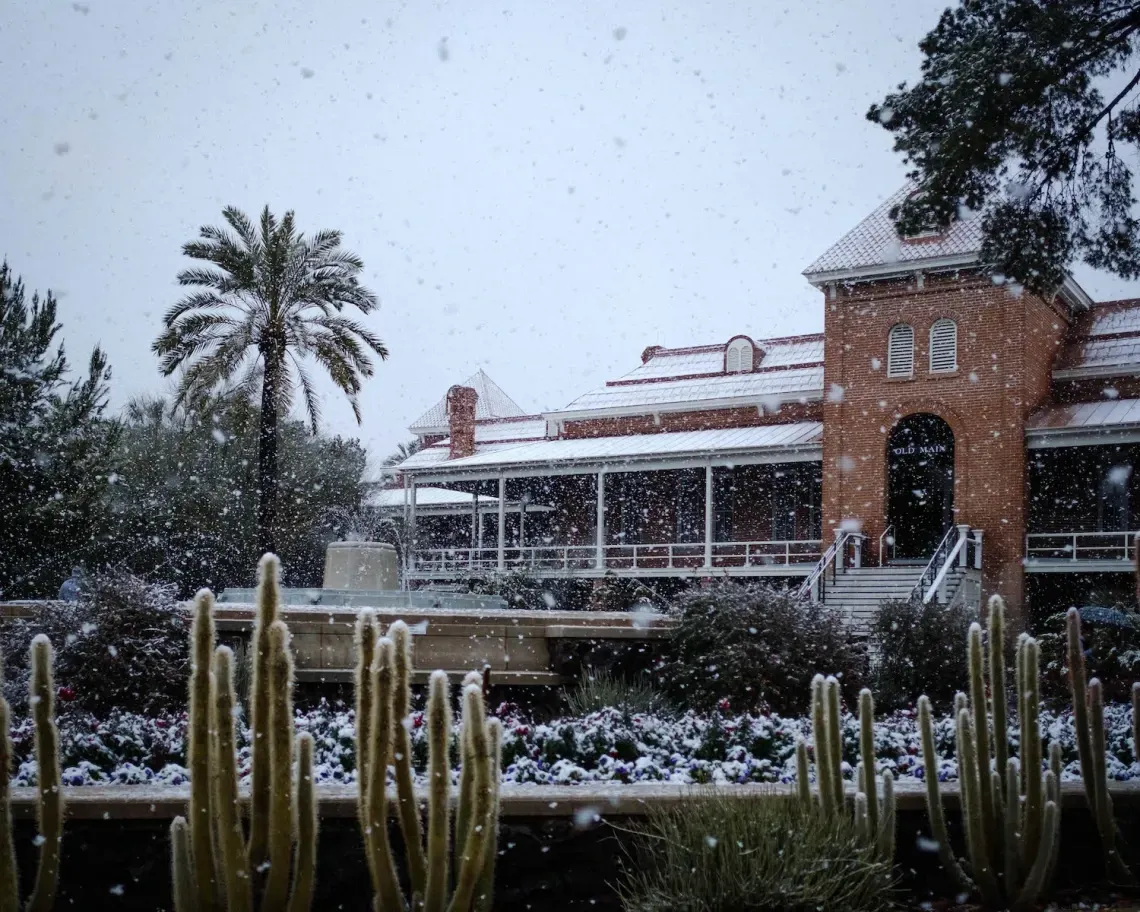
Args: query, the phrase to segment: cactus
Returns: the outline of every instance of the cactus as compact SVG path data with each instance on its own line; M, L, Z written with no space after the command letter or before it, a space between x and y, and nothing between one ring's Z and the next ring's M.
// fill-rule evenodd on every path
M370 674L365 677L363 661L357 666L357 706L371 703L371 724L357 727L357 757L366 758L368 766L357 774L366 780L367 809L362 824L377 909L398 910L409 908L431 912L484 912L491 909L498 828L498 789L501 728L497 719L486 720L482 681L476 672L465 680L462 692L462 726L460 741L463 768L454 835L454 883L452 887L452 852L449 848L451 767L449 755L452 723L447 673L436 670L429 680L427 723L429 748L426 841L411 786L413 781L410 745L406 727L411 665L407 626L398 621L374 645ZM388 835L389 799L386 774L390 763L396 767L397 818L405 843L412 898L409 905L401 891ZM358 627L366 636L371 623L363 617Z
M856 789L853 806L856 829L860 842L873 849L883 861L893 861L895 843L896 805L893 776L889 771L878 777L874 751L874 702L870 689L860 691L859 714L860 738L860 760L856 772ZM842 774L839 685L837 679L816 675L812 683L812 719L820 809L825 815L843 812L845 800ZM796 746L797 774L797 792L801 800L810 800L806 747L801 740Z
M1080 614L1074 607L1067 612L1067 655L1079 760L1082 778L1091 815L1096 823L1106 861L1106 869L1110 878L1123 885L1135 885L1136 880L1116 847L1116 828L1106 774L1103 696L1100 682L1095 678L1086 682L1086 670L1081 638ZM1140 728L1135 715L1139 698L1135 684L1132 691L1134 740Z
M47 636L40 634L33 639L30 648L32 672L29 699L33 719L35 751L37 767L37 824L39 853L35 883L26 907L31 912L45 912L53 907L58 880L63 821L63 805L58 747L58 732L54 719L54 685L52 673L52 646ZM10 779L12 752L10 736L10 708L0 689L0 909L19 909L19 879L14 847L11 813ZM3 678L3 663L0 655L0 684Z
M306 732L294 739L292 696L293 670L288 629L279 614L278 561L272 554L261 559L255 645L253 689L250 700L255 713L252 728L254 778L251 796L250 841L246 843L239 811L235 729L234 656L228 647L214 647L213 595L206 589L196 595L191 647L193 662L190 689L190 752L191 798L188 819L177 818L171 828L171 858L175 908L186 911L225 907L230 912L249 912L253 907L253 872L264 868L251 859L264 856L270 862L261 905L265 910L303 912L311 906L316 865L317 817L313 770L313 741ZM258 756L264 762L260 786L257 778ZM254 839L264 839L264 850L254 846ZM259 786L267 800L258 803ZM294 781L294 752L298 756Z
M945 868L964 892L978 891L986 908L1022 910L1032 908L1050 881L1059 846L1060 800L1059 786L1060 750L1057 744L1050 744L1049 770L1043 773L1039 727L1039 654L1037 641L1023 633L1018 639L1016 677L1022 758L1009 758L1003 645L1005 641L1004 602L996 595L988 603L989 652L987 661L980 624L971 625L967 642L970 695L957 694L954 711L961 800L969 866L969 875L954 856L946 827L938 781L938 766L929 699L923 695L919 701L919 724L925 772L927 807L933 835ZM988 665L990 697L987 701L985 673Z

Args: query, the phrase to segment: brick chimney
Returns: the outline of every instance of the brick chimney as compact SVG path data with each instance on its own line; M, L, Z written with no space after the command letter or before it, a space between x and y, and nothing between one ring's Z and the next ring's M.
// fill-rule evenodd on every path
M450 388L447 394L447 410L450 438L449 460L470 456L475 453L475 421L478 393L474 388L457 385Z

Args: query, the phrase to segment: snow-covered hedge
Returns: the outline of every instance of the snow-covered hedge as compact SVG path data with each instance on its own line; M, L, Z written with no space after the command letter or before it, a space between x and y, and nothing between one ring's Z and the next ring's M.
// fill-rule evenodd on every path
M504 781L521 783L634 782L656 781L737 783L790 781L794 775L793 745L797 732L810 737L809 721L771 716L686 713L678 716L627 714L609 708L583 717L534 722L506 703L497 711L504 724ZM184 783L185 716L149 717L119 712L100 720L86 714L70 713L60 719L63 780L70 785L121 783ZM314 733L317 777L320 782L351 782L355 780L353 712L327 704L297 714L297 728ZM898 712L876 723L876 749L882 767L892 769L900 779L922 779L924 774L915 717L910 712ZM1131 750L1131 709L1125 705L1110 705L1106 710L1109 776L1116 779L1140 778L1140 766L1133 762ZM1079 778L1071 713L1042 713L1042 731L1046 741L1058 740L1064 751L1066 780ZM34 783L31 724L22 719L13 730L16 765L14 784L25 785ZM936 722L936 738L941 759L940 779L956 779L952 719L945 717ZM416 767L423 770L427 752L422 713L409 718ZM853 766L856 756L857 721L849 716L844 718L844 759ZM249 772L248 733L240 726L242 774Z

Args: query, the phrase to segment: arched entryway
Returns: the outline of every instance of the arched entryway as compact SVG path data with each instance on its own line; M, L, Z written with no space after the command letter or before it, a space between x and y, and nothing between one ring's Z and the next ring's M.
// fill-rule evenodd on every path
M888 500L888 522L894 525L895 557L905 559L929 558L947 530L953 523L954 465L954 435L948 424L935 414L919 413L903 418L889 434L887 449Z

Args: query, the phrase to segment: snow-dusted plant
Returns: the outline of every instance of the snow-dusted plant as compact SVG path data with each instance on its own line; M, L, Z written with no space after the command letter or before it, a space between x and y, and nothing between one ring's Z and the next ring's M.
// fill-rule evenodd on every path
M118 710L158 714L184 705L188 672L188 639L189 617L177 601L175 586L148 582L124 571L105 571L89 577L77 602L46 602L38 607L34 616L0 624L0 647L8 658L5 693L14 707L23 707L27 700L29 675L28 646L37 634L46 634L55 646L56 679L60 682L57 695L62 710L77 709L102 715Z

